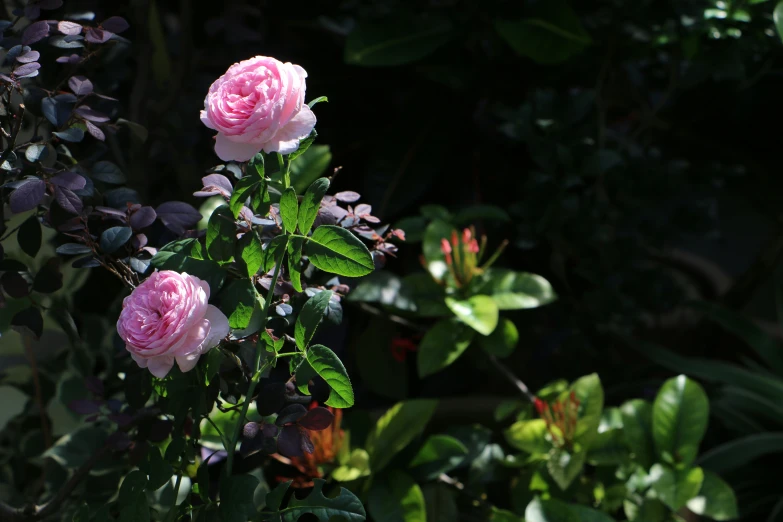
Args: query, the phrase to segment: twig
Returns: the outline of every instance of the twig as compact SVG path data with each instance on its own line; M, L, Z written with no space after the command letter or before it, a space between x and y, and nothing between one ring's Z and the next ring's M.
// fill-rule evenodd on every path
M528 387L512 372L501 363L497 359L494 355L487 353L488 358L495 368L510 382L516 387L518 391L528 399L531 403L535 403L535 395L531 393Z

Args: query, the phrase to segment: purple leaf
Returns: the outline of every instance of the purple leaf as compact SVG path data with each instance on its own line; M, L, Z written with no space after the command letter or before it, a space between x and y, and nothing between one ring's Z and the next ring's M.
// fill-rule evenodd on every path
M49 23L46 21L38 21L28 26L23 33L22 38L22 44L27 45L37 42L41 40L49 35Z
M314 451L314 446L307 431L300 429L301 445L302 449L304 453L312 454Z
M29 294L29 285L27 280L17 271L5 271L1 277L0 275L0 283L7 294L14 298L23 298Z
M347 203L351 203L359 200L360 196L358 193L351 191L343 191L335 194L335 198L340 201Z
M82 202L78 195L66 188L57 186L55 189L55 197L60 206L66 211L72 214L81 214L83 207Z
M362 216L371 214L372 210L371 206L367 204L360 204L356 206L354 213L359 216Z
M322 407L315 407L317 408L310 409L305 416L301 418L298 422L299 425L309 430L321 431L327 428L332 424L334 417L333 413L327 409Z
M278 453L287 457L299 457L303 456L302 439L300 428L296 425L292 425L282 428L278 437L277 444Z
M292 423L295 423L306 415L307 410L303 405L294 403L287 406L280 411L275 421L275 425L281 426Z
M230 181L225 176L218 174L211 174L202 178L203 187L201 191L194 193L194 196L204 197L208 197L218 193L229 199L233 191Z
M89 121L85 121L86 128L90 135L97 139L101 141L105 141L105 135L102 130L95 125Z
M148 243L148 239L146 235L142 233L139 233L132 238L132 245L135 250L139 250L145 247Z
M42 200L46 191L46 184L42 181L38 179L34 179L27 182L16 189L10 196L10 206L12 213L21 213L35 208Z
M88 415L96 413L100 411L101 401L94 400L90 399L76 399L78 400L73 400L68 403L68 408L76 413L83 415Z
M58 57L56 60L57 63L68 64L78 64L83 59L79 55L75 54L70 54L72 55Z
M94 110L87 106L83 105L76 108L74 112L79 116L87 120L95 122L107 122L110 118L104 114Z
M86 184L86 179L82 176L74 172L64 172L52 177L49 182L60 187L68 189L72 191L80 190L84 188Z
M80 142L83 140L85 132L82 128L74 126L67 128L63 131L54 131L53 134L62 140L70 142Z
M107 437L106 443L116 450L123 451L127 449L131 446L131 442L130 438L126 432L122 431L115 431ZM116 423L120 426L123 426L129 423L130 421L122 423L118 422Z
M69 88L78 96L83 96L89 94L93 91L93 85L90 80L83 76L72 76L68 81Z
M132 214L129 220L129 223L133 229L140 230L150 226L155 221L157 214L153 208L148 206L144 206Z
M31 306L15 314L11 321L11 325L14 326L17 331L32 333L36 339L40 339L43 331L43 319L40 311L38 308Z
M119 16L113 16L103 21L100 25L104 30L109 31L113 33L119 33L123 32L129 28L128 22L123 18Z
M19 78L25 78L37 76L41 65L35 61L30 63L26 63L18 67L13 71L13 75Z
M30 5L25 7L24 12L24 16L30 20L35 20L40 16L41 12L40 8L36 5Z
M29 63L37 61L40 57L40 53L38 51L30 50L28 47L27 50L15 58L19 63Z
M118 399L110 399L105 402L111 412L112 413L117 414L121 412L123 407L123 402Z
M82 30L82 26L77 23L69 21L60 21L57 26L57 30L61 33L65 35L76 35L80 34Z
M113 35L113 33L97 28L88 28L86 32L85 38L87 42L94 43L104 43L110 39Z
M183 234L188 229L193 227L201 220L202 216L197 210L187 203L175 201L163 203L156 208L156 213L166 227L178 234Z
M126 218L126 213L116 209L109 207L100 206L96 206L95 209L97 211L104 214L119 218L124 222Z

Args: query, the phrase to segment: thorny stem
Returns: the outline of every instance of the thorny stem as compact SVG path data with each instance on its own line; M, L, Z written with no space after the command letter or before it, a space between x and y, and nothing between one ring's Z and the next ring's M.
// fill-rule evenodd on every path
M227 477L231 475L235 450L238 439L251 401L256 387L263 372L270 363L265 363L261 366L261 359L264 352L264 342L260 335L256 351L254 365L254 372L249 384L244 404L236 423L230 442L230 447L226 448L228 455L226 461L226 471ZM282 255L280 259L276 264L271 283L265 299L264 305L261 311L261 320L260 322L262 331L265 329L268 312L281 270L283 258Z

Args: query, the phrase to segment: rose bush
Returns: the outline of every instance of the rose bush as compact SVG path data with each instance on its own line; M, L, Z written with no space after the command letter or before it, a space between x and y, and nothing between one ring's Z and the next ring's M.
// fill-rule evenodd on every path
M215 152L224 161L249 161L259 150L288 154L297 150L301 140L309 136L316 123L316 116L304 102L307 72L301 67L290 63L283 63L271 57L258 56L232 65L218 80L211 85L204 103L205 108L201 113L201 120L208 127L217 131Z
M182 372L186 372L194 368L201 355L218 343L229 331L228 318L218 309L208 303L210 288L206 282L192 275L165 270L155 272L123 300L123 309L117 324L117 330L131 356L141 368L147 368L155 377L164 378L176 362Z

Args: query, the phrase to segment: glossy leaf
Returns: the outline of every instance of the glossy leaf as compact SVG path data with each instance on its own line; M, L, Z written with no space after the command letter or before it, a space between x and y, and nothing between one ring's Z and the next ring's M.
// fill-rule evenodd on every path
M223 477L220 482L220 500L219 511L222 522L244 522L255 517L256 509L253 500L254 493L259 481L256 477L249 475L235 475L227 477Z
M324 317L330 300L333 294L330 290L325 290L316 294L306 302L298 316L295 327L295 337L296 343L300 350L305 350L309 344L318 326Z
M34 209L43 199L46 192L46 185L42 180L34 179L26 182L12 192L9 198L10 206L12 213L19 213Z
M302 292L303 288L301 282L301 266L302 249L304 238L299 236L289 237L286 250L288 255L288 265L290 281L295 291Z
M569 505L561 501L554 499L543 500L537 497L530 502L525 510L524 522L582 522L578 515L572 511Z
M367 438L366 449L370 457L370 466L374 473L381 471L391 460L425 429L426 425L433 414L437 405L437 401L426 399L416 399L398 403L387 411L377 422Z
M324 175L332 159L329 145L312 145L291 164L291 186L296 190L297 194L303 193L315 180Z
M553 450L547 461L547 469L550 475L555 482L562 490L566 490L582 471L586 460L586 452L583 448L577 449L572 450L560 449Z
M512 310L533 308L545 305L555 300L556 296L549 282L539 275L522 272L515 272L511 270L499 268L491 268L482 276L475 288L474 292L491 296L500 310Z
M367 247L355 236L349 231L340 227L323 225L315 229L305 246L305 252L312 264L323 271L349 277L359 277L371 273L374 269L374 263Z
M510 356L515 350L519 340L519 333L515 324L507 318L501 318L499 323L492 333L488 336L482 336L478 338L479 343L482 348L489 353L497 357L504 358Z
M322 491L326 481L316 478L312 489L308 495L302 499L292 496L286 508L280 510L279 515L282 522L297 522L303 514L310 513L316 516L322 522L327 522L334 517L341 517L349 522L363 522L366 518L366 513L360 500L352 493L344 488L340 488L337 496L326 497Z
M773 12L773 18L777 31L779 37L783 42L783 1L777 2L777 4Z
M726 520L733 520L738 518L738 513L737 500L732 488L717 475L713 472L705 471L700 490L696 496L687 501L687 506L689 510L698 515L721 521Z
M457 466L462 462L468 451L464 444L457 439L448 435L431 435L423 444L407 466L417 477L423 477L427 479L436 478L441 474L449 471Z
M674 511L678 510L699 493L704 478L704 474L701 468L691 468L680 470L675 470L663 464L657 463L651 467L649 475L652 489L656 494L658 499Z
M147 478L143 472L136 470L130 472L124 479L119 491L118 501L120 514L119 519L120 522L148 522L150 519L150 512L147 501L145 490L147 482Z
M492 298L484 295L475 295L465 300L456 300L447 296L445 301L450 310L464 323L472 328L482 335L487 336L491 334L495 329L498 323L499 317L499 310Z
M225 273L216 262L207 260L201 260L193 258L181 253L166 251L160 251L151 259L150 263L153 267L159 270L172 270L178 272L186 272L208 282L212 295L216 295L222 285L225 278Z
M350 380L343 364L334 352L322 345L311 345L307 351L306 355L306 359L310 366L320 377L324 379L331 390L328 398L324 404L337 408L347 408L353 406L354 402L354 395Z
M505 432L506 439L510 444L516 448L531 454L545 454L549 452L552 447L551 443L547 440L547 430L545 421L542 419L531 419L527 420L520 420L511 425Z
M299 208L298 221L298 226L301 234L307 235L316 219L320 204L329 187L329 180L326 178L320 178L313 182L305 193Z
M677 466L688 466L694 461L698 453L698 448L707 427L709 410L709 404L706 394L699 384L682 375L666 381L660 389L653 405L652 433L658 455L662 461Z
M426 332L419 345L417 360L418 373L420 377L425 377L439 371L453 363L467 349L475 335L474 331L458 321L450 319L445 319L438 322Z
M655 447L652 432L652 405L648 402L641 399L634 399L623 404L620 409L622 415L624 438L635 459L647 470L655 462Z
M231 194L229 205L234 217L237 218L242 208L246 202L254 193L258 191L261 185L261 181L256 176L245 176L238 181Z

